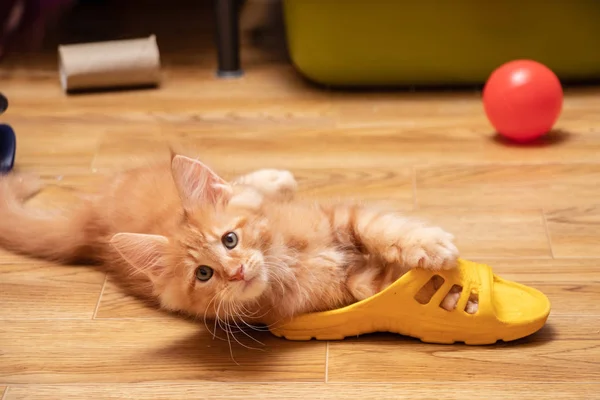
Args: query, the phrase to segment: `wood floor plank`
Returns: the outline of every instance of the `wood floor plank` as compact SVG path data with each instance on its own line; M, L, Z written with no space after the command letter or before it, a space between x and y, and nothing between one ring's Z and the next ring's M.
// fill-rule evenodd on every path
M538 258L474 258L473 261L480 262L489 265L493 268L494 272L506 279L526 282L529 284L543 284L558 285L579 284L583 283L587 284L600 283L600 259L588 258L564 258L560 259Z
M198 380L206 381L269 382L283 381L294 382L310 381L319 382L324 381L326 346L325 342L299 343L286 341L265 333L253 335L266 346L254 342L240 333L235 336L247 346L253 346L262 350L249 350L234 342L231 352L226 341L213 338L200 323L189 322L177 317L157 319L136 320L68 320L4 321L0 325L0 341L2 349L0 368L0 384L48 383L127 383L151 381Z
M574 313L566 314L562 314L555 309L557 304L551 297L552 310L545 326L529 338L522 341L533 341L542 342L562 340L600 340L600 333L597 322L599 316L598 312L585 312L580 315Z
M0 386L0 399L5 400L4 395L5 395L6 387L4 386Z
M331 113L337 116L338 125L349 129L357 127L367 130L373 127L386 126L413 127L423 127L427 133L432 128L447 127L446 131L448 136L462 135L461 139L478 138L480 133L486 136L493 133L493 128L482 111L481 92L467 89L429 92L417 90L409 92L380 92L358 93L336 92L332 93ZM600 118L595 112L598 105L598 87L566 88L565 105L555 127L557 130L582 129L582 136L594 136L599 132L595 128L600 122ZM528 154L540 144L531 146L514 146L524 149L520 154Z
M45 186L43 190L46 190L50 188L60 188L66 191L72 192L74 199L80 193L93 193L98 191L101 186L106 182L106 180L111 178L111 174L103 173L95 173L91 171L86 171L84 172L53 174L42 174L40 177Z
M31 86L22 84L16 88L7 81L2 91L12 99L10 121L42 119L47 122L90 121L97 125L114 122L147 124L156 122L165 123L177 123L186 122L192 125L206 121L239 122L284 123L291 124L297 121L317 122L321 125L334 125L330 118L331 100L328 95L307 85L286 82L284 77L289 75L287 69L275 68L279 84L263 74L269 70L269 66L261 73L244 78L244 83L241 87L238 81L226 82L215 79L210 73L192 78L180 69L175 72L175 86L167 85L160 90L144 91L125 91L64 98L57 91L56 77L44 77ZM256 96L249 102L247 90L256 90ZM39 98L32 98L31 90L39 92ZM285 90L295 90L293 97Z
M16 254L7 250L0 248L0 265L5 264L19 264L23 263L27 264L32 262L32 258L24 255Z
M547 223L553 251L556 257L600 257L600 205L596 204L585 207L572 207L550 211L547 212Z
M351 166L342 166L338 168L293 169L293 172L298 182L300 195L322 200L331 199L338 199L383 203L387 203L404 211L413 210L414 194L413 188L414 174L412 168L399 168L395 169L381 168L358 169Z
M596 155L600 146L600 133L596 127L600 122L594 113L592 104L597 104L593 97L596 89L572 90L573 97L567 96L561 117L555 126L555 132L530 145L515 145L499 139L482 111L481 94L473 91L465 91L441 93L379 93L337 96L331 106L332 112L338 116L338 127L348 130L371 131L393 127L396 131L395 137L405 145L397 153L405 160L409 159L421 166L451 164L498 164L526 164L598 162Z
M417 169L416 177L417 203L419 207L469 206L474 207L542 207L546 208L569 207L579 204L587 205L598 203L597 189L589 183L600 180L600 164L580 164L562 163L560 164L528 165L473 165L437 166Z
M93 157L97 149L98 141L102 134L102 129L89 124L73 123L67 125L54 123L42 124L31 122L11 124L18 138L18 142L15 169L38 174L54 174L59 175L74 171L89 171Z
M307 165L319 165L325 168L335 168L346 164L350 159L354 168L397 168L411 166L419 167L464 164L509 164L513 165L559 163L569 161L575 163L598 162L596 155L600 149L600 134L593 136L579 136L567 143L574 148L567 149L565 144L535 148L521 149L499 143L493 139L472 133L473 137L467 141L462 139L463 134L453 137L447 133L447 128L439 128L433 132L421 127L404 128L396 126L367 128L359 127L348 129L326 127L318 129L280 130L236 136L235 145L221 138L201 137L181 137L182 146L207 157L211 156L224 162L239 162L253 168L258 168L263 164L286 168L302 168ZM260 161L252 155L261 150ZM286 157L280 156L285 151Z
M13 386L6 400L38 400L121 399L127 398L143 400L201 399L205 400L280 399L313 399L332 400L336 399L359 400L394 400L398 399L427 400L442 398L450 400L463 400L467 398L482 398L492 400L502 400L512 398L523 400L534 400L547 399L550 392L553 398L562 399L586 400L594 398L600 388L600 383L550 383L546 384L532 383L477 383L433 382L425 385L418 383L386 384L294 384L288 383L234 384L204 383L147 384L129 385L125 384L109 385L61 385L49 386L45 385Z
M413 340L364 338L330 343L329 347L328 376L329 382L427 382L437 379L454 382L464 381L466 375L470 383L485 382L594 382L600 382L600 339L580 340L551 340L545 341L525 340L515 344L501 344L483 347L470 347L463 345L435 345L423 344Z
M113 282L110 279L105 283L96 313L95 318L164 318L164 312L158 310L155 306L151 305L146 302L132 296L126 294Z
M544 218L540 210L530 209L473 209L466 206L459 208L438 208L418 209L413 214L423 218L435 225L440 226L455 235L458 248L463 258L492 257L551 257L550 248L545 227Z
M119 128L103 135L99 141L98 148L92 163L92 168L94 172L104 172L108 173L121 171L125 169L138 167L149 163L153 163L157 161L168 161L170 156L169 149L169 143L161 136L159 128L155 125L144 126L141 130L132 131L124 127Z
M42 262L32 262L15 264L0 264L0 320L15 319L64 318L75 318L90 319L93 315L104 280L104 274L87 267L79 266L60 266Z

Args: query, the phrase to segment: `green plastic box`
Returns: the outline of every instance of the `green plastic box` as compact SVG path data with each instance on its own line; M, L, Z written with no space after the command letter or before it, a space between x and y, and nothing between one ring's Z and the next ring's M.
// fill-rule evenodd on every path
M584 81L600 78L600 0L330 0L285 0L284 13L290 57L298 71L312 81L331 86L382 86L482 84L497 66L514 59L533 59L546 65L554 71L563 82Z

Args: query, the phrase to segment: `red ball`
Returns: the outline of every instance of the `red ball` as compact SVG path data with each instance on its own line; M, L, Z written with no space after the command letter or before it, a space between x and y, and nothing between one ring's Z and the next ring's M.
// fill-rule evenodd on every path
M516 60L504 64L497 68L489 77L483 90L483 102L486 115L498 133L510 139L520 142L533 140L544 135L552 129L562 110L563 94L561 84L557 76L547 67L537 62L529 60Z

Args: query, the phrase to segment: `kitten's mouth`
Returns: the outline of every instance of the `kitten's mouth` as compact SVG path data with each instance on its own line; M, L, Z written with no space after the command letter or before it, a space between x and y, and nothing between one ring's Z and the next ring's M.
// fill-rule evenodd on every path
M259 276L255 276L249 279L240 281L238 286L237 284L237 292L240 299L248 300L255 299L256 297L261 295L264 289L264 285L261 284L261 280Z
M244 285L243 288L244 289L245 289L253 283L256 279L256 277L252 277L252 278L242 281Z

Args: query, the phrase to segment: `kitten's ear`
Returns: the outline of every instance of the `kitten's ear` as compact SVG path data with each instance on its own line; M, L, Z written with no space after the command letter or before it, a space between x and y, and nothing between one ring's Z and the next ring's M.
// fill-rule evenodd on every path
M183 202L184 208L189 209L199 204L215 204L220 201L226 201L230 198L232 191L231 186L214 172L207 166L199 161L180 155L175 155L172 159L171 164L173 177L178 191Z
M162 275L167 265L164 258L169 242L166 237L159 235L124 233L117 233L110 239L110 243L117 251L132 267L148 276L153 281Z

